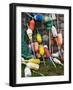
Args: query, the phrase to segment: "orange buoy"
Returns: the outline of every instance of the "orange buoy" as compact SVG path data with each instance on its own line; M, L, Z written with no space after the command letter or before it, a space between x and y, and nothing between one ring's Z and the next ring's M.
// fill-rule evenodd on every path
M57 42L58 46L61 46L63 42L62 38L62 34L60 32L58 35Z
M35 26L35 22L32 18L32 20L30 20L29 24L29 28L33 31Z

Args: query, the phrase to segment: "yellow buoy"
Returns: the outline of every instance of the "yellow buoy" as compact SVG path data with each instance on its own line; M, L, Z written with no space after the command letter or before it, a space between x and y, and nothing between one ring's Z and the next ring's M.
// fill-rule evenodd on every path
M33 58L29 60L29 62L37 64L40 64L40 59L34 58Z
M26 64L28 68L29 67L31 69L38 70L39 69L39 65L34 63L28 63Z
M40 43L42 43L42 38L40 34L41 33L37 33L37 37L36 35L37 39L37 41Z
M44 46L42 45L39 46L39 51L40 55L42 55L43 57L44 53Z

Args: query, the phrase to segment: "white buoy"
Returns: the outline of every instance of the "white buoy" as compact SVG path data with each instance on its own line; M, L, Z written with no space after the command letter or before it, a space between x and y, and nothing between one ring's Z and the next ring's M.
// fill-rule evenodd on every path
M32 41L32 31L29 27L27 30L27 34L30 40Z
M22 63L24 60L24 58L22 56L21 59Z
M56 15L54 14L52 14L52 19L55 20L56 20Z
M45 16L44 19L45 22L48 22L49 20L48 16Z
M56 59L58 58L53 58L53 61L57 64L59 64L63 66L63 65L60 60Z
M57 53L52 53L52 56L55 57L59 57L59 52L55 52Z
M57 37L58 33L57 35L57 31L55 27L56 26L52 26L52 31L53 37Z
M26 77L30 77L31 76L31 72L30 68L26 66L24 70L25 76Z

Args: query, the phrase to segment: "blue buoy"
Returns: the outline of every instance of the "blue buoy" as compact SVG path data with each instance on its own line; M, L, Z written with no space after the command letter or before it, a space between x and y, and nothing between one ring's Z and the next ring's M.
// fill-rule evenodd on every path
M44 16L42 15L35 15L34 18L36 21L43 21L44 20Z

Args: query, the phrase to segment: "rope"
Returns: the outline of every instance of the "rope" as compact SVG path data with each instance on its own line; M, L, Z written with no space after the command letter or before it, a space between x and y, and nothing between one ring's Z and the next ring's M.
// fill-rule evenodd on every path
M33 19L34 17L27 13L26 14Z

